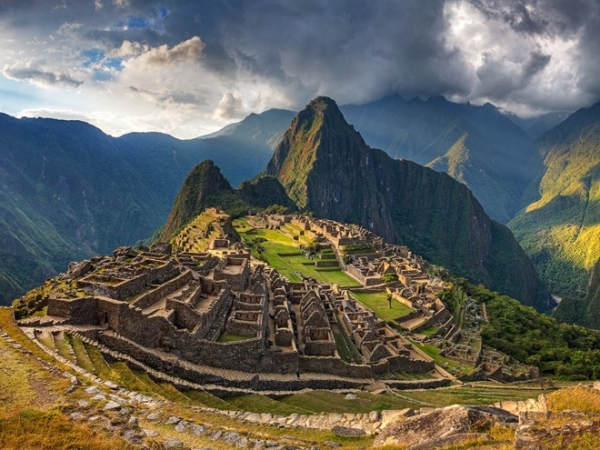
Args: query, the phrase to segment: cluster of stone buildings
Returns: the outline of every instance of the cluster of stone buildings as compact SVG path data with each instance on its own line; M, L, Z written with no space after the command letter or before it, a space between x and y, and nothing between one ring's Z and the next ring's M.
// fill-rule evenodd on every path
M160 244L146 251L118 248L111 257L97 257L73 266L62 277L78 287L67 295L50 295L47 316L28 320L22 325L36 327L60 325L82 333L111 349L126 354L151 367L180 375L194 381L205 381L206 376L194 371L194 365L258 373L298 374L311 373L327 374L349 378L371 379L379 373L394 370L409 372L425 372L434 368L434 362L411 350L409 343L342 292L314 281L290 282L273 269L251 261L248 254L220 237L218 242L212 242L204 253L185 252L173 253L170 245ZM361 358L352 362L340 358L336 336L349 336L344 345L354 346Z

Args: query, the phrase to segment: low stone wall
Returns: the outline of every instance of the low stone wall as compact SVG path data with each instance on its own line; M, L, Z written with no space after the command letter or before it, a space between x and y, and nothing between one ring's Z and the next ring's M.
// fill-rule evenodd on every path
M191 333L198 324L201 315L190 307L187 303L183 303L179 301L171 299L167 299L166 310L171 310L175 312L175 326L181 329L185 328Z
M386 380L384 383L394 389L402 390L421 389L433 389L446 386L450 384L451 380L447 378L439 378L441 379L418 380Z
M427 361L427 360L416 359L400 355L388 359L390 371L399 371L407 373L425 373L430 371L435 368L435 362L432 360Z
M370 366L353 364L349 364L338 358L332 357L322 357L300 356L299 359L299 366L302 371L332 374L344 377L359 378L373 378L373 374Z
M331 260L327 259L329 260L314 260L314 264L315 266L320 268L331 267L339 267L339 262L335 259Z

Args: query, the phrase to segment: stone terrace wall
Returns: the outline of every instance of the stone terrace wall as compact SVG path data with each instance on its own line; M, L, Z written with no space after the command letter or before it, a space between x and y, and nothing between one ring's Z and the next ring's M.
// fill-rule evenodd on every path
M338 358L332 357L322 357L300 356L299 359L299 367L301 371L322 373L326 373L345 377L360 378L372 378L373 374L370 366L344 363L345 362Z
M77 325L80 324L90 324L94 325L99 323L99 318L97 308L97 301L95 297L81 297L83 298L71 299L58 299L50 298L48 302L48 315L69 318L69 323Z

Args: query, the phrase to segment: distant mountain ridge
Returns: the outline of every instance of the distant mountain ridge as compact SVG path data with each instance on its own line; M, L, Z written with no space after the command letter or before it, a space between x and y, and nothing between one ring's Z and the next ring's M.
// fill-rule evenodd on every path
M313 212L319 217L362 225L392 242L405 244L429 260L447 267L457 274L487 284L528 304L544 305L536 303L537 279L532 266L508 229L488 218L481 206L465 186L446 175L405 160L394 160L382 151L369 148L360 135L346 120L333 100L320 96L311 102L296 116L267 167L267 173L278 177L291 198L301 209Z
M115 138L84 122L47 119L17 119L0 113L0 304L7 304L33 286L65 269L69 262L98 254L109 253L114 247L147 238L163 225L180 187L190 170L202 160L213 159L225 168L223 173L234 185L253 177L263 170L272 152L265 140L273 137L268 125L286 119L286 113L270 112L241 121L228 135L184 141L159 133L135 133Z
M425 101L418 99L407 101L396 95L369 104L358 106L345 106L340 108L349 122L353 124L370 146L384 150L392 157L407 159L449 174L457 180L466 184L491 217L503 223L508 222L531 198L523 198L529 185L541 169L541 159L534 149L532 140L523 130L498 109L489 103L482 106L452 103L441 97L433 97Z
M537 184L539 197L508 224L525 250L531 257L542 279L549 283L553 293L565 298L556 311L557 318L600 328L600 311L593 313L584 299L591 270L600 256L600 103L588 108L580 109L559 125L542 135L536 142L537 149L544 162L545 169ZM578 305L572 301L583 303ZM592 316L597 317L590 322Z
M235 186L261 172L273 155L273 151L296 113L284 110L269 110L259 114L254 114L213 134L186 141L158 133L136 133L114 138L83 122L46 119L16 119L0 114L0 304L5 304L31 286L65 268L69 261L109 251L117 245L130 244L148 237L164 223L183 180L199 161L211 159L221 168L230 185ZM558 193L547 187L553 185L562 164L566 166L565 174L576 173L575 168L593 167L598 150L579 151L584 148L594 149L596 132L591 122L584 126L580 111L538 139L532 158L529 151L519 152L528 139L520 126L535 134L559 120L557 115L527 122L505 115L493 106L455 105L441 98L405 101L398 97L388 97L372 104L340 108L361 133L371 145L384 148L394 156L421 161L466 183L487 212L496 207L500 213L493 216L504 221L520 207L528 208L509 224L546 281L550 280L554 293L583 300L595 253L593 222L597 216L595 170ZM577 216L584 225L573 244L557 246L565 229L552 224L555 211L564 218ZM579 209L575 201L587 192L591 200L585 209ZM554 144L545 142L550 138L564 143L558 151L549 151ZM536 203L540 180L545 180L543 199ZM544 234L543 246L534 244L536 233ZM579 163L574 164L571 157L559 157L573 151ZM254 184L244 187L253 196ZM565 302L558 310L562 314L569 302ZM563 287L551 280L563 280Z

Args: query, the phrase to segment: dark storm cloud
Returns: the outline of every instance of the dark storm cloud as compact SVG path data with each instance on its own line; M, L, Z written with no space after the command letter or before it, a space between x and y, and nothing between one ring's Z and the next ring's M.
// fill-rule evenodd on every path
M209 2L200 4L192 1L172 9L164 22L166 33L176 41L197 33L206 44L204 65L234 79L242 73L266 78L293 98L302 101L317 93L328 93L342 100L366 100L394 92L399 92L408 96L467 92L469 82L462 76L460 52L445 47L444 36L447 26L444 19L444 1L430 1L425 8L421 1L379 1L375 2L335 0L330 2L258 1Z
M600 100L600 52L600 2L596 0L496 0L488 1L473 0L469 2L490 19L503 20L517 33L544 39L548 42L559 39L572 40L573 44L569 51L569 55L572 60L573 72L569 80L548 78L543 81L556 89L549 95L541 95L536 98L533 93L528 100L535 107L548 109L559 108L574 109ZM521 88L515 83L513 93L519 96L535 74L543 74L553 55L544 53L538 48L523 66ZM499 90L490 97L499 99L511 93ZM568 90L569 94L564 97L563 92ZM497 39L501 40L503 36L499 35Z
M160 2L151 0L0 0L0 25L7 24L13 29L33 30L28 35L40 37L69 32L91 47L100 46L108 54L128 41L154 48L164 45L171 49L197 36L204 45L197 63L221 80L223 115L234 115L241 98L226 92L240 90L252 83L267 85L296 107L317 94L327 94L342 102L367 102L395 92L407 97L441 95L462 99L493 99L497 101L528 102L532 109L552 109L554 100L547 93L535 90L537 84L563 90L567 83L573 84L572 105L600 98L599 56L600 40L600 2L596 0L381 0L374 1L358 0L259 0L201 1L185 0ZM466 4L479 11L490 24L505 24L518 38L507 39L502 28L489 27L490 45L474 57L464 50L468 43L452 40L449 9ZM573 39L572 56L578 65L576 79L544 78L557 57L539 41L563 38ZM569 104L563 97L554 106ZM522 38L522 46L513 42ZM64 73L59 69L47 73Z

